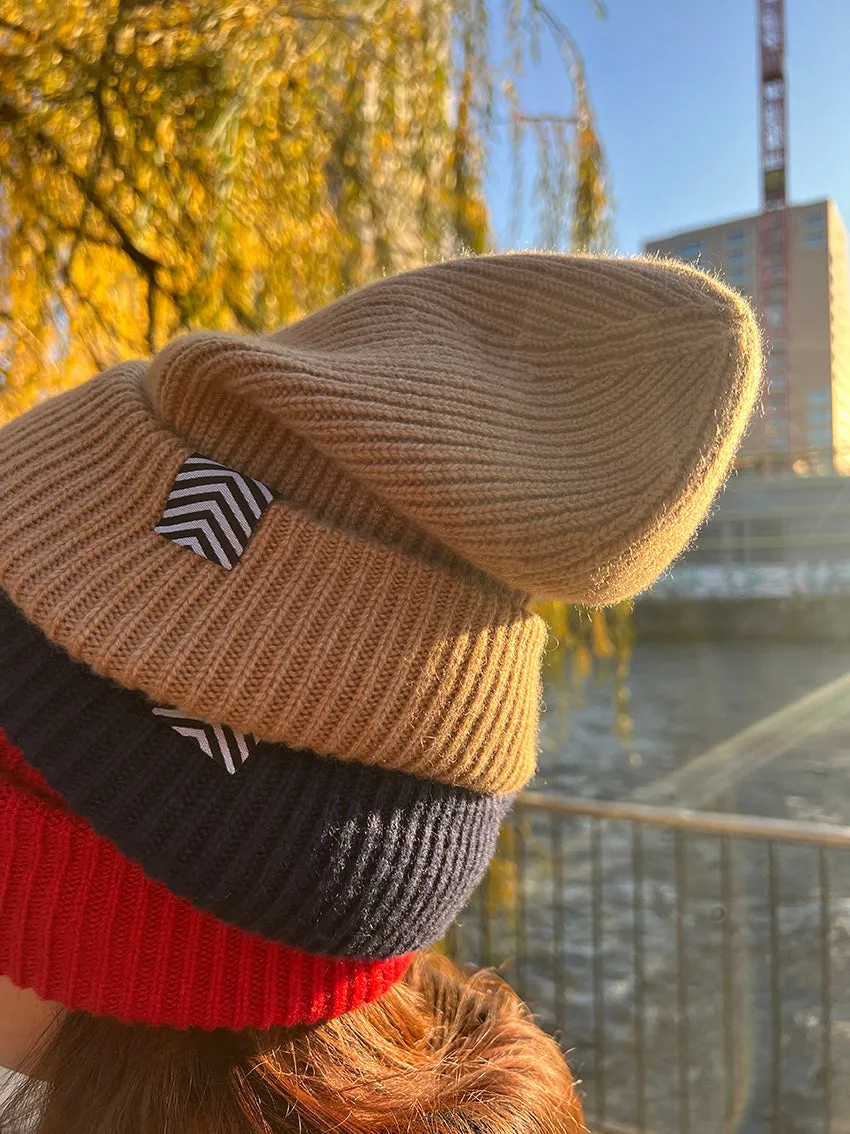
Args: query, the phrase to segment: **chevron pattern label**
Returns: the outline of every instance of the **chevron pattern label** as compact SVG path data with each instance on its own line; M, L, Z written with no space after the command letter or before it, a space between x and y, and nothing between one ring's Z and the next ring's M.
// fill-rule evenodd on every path
M224 725L213 725L187 716L177 709L158 706L153 706L153 714L167 719L171 727L179 734L195 742L202 752L221 765L232 775L242 766L258 743L254 737Z
M274 492L263 483L198 454L192 454L182 465L170 490L163 513L154 530L168 539L229 570L238 563L263 513L274 498Z

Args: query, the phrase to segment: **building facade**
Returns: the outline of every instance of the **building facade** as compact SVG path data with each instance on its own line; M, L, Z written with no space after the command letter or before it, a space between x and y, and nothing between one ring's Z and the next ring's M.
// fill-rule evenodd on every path
M814 474L850 473L850 306L846 231L835 204L828 199L787 208L787 288L782 292L788 310L770 301L770 293L760 286L758 257L760 215L756 214L654 240L646 243L645 251L684 260L719 276L757 303L768 342L768 381L760 413L756 415L739 457L739 467Z

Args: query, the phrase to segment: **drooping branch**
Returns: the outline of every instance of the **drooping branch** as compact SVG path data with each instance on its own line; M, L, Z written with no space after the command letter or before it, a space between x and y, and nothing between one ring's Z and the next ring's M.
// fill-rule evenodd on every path
M0 17L0 28L19 36L32 43L46 43L53 51L58 53L65 58L72 61L84 71L90 75L94 73L91 63L73 49L60 42L52 37L45 37L43 33L10 20L6 18Z
M238 324L256 333L381 274L490 241L482 178L491 128L504 109L486 21L498 0L288 0L261 6L262 18L240 3L222 7L213 0L167 7L142 0L81 1L80 18L68 34L62 0L32 0L16 27L0 20L0 42L9 52L28 55L18 87L0 83L0 190L7 241L18 240L24 268L3 281L0 303L34 331L34 342L48 343L59 293L69 321L61 328L62 365L72 381L88 370L87 339L104 354L111 337L118 352L152 346L183 327ZM519 102L502 114L555 153L546 166L552 193L574 202L579 107L553 107L553 115L533 115ZM533 212L544 214L553 244L566 238L565 207L536 195ZM38 394L38 365L21 362L16 408ZM528 13L545 0L516 0L514 7ZM523 27L521 55L530 51Z
M82 197L92 205L115 232L122 250L144 274L153 273L162 266L134 243L121 220L98 192L91 178L80 173L66 156L62 146L41 127L33 127L23 113L5 99L0 98L0 124L24 126L28 136L53 158L65 173L71 178Z

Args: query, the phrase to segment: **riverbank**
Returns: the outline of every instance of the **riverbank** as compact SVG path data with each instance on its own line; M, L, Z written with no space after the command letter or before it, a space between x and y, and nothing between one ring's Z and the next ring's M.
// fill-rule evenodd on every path
M639 600L635 605L634 615L637 634L643 640L668 640L686 642L701 640L745 642L771 642L850 643L850 595L836 595L730 598L676 598Z

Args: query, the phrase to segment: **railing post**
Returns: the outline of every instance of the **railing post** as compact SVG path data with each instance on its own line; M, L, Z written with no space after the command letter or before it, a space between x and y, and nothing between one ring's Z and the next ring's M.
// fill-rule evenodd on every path
M596 1115L601 1123L606 1119L606 1071L605 1012L604 959L602 937L603 893L602 837L600 819L593 817L589 820L592 892L592 983L594 1075Z
M646 1086L645 993L644 933L643 888L644 884L642 831L639 824L632 822L633 922L633 955L635 986L634 1029L636 1085L636 1119L638 1131L642 1134L646 1129Z
M831 1134L832 1122L832 1001L831 974L831 897L827 850L822 846L818 848L819 882L821 997L822 1068L821 1075L822 1099L822 1134Z

